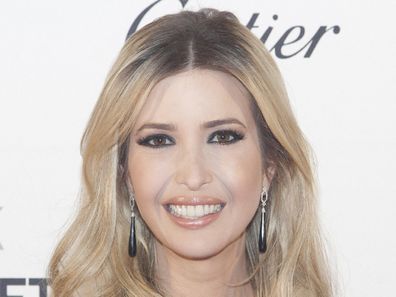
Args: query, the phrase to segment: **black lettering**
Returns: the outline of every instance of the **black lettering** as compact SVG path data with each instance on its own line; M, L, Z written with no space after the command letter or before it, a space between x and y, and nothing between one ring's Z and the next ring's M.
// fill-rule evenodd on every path
M309 43L310 45L307 51L304 56L304 58L307 58L311 56L313 52L319 41L325 33L331 29L333 29L334 34L338 34L340 31L340 27L336 25L326 29L328 27L324 26L320 26L316 33L314 35L303 48L305 48Z
M129 29L125 40L127 40L129 37L131 35L136 31L140 23L143 18L147 13L149 11L159 2L162 0L157 0L150 5L145 8L138 16L134 21L130 27L130 29ZM182 6L183 9L189 0L179 0Z
M273 29L272 25L271 27L270 25L263 34L261 38L259 39L264 43L264 45L267 40L269 36ZM278 15L274 14L276 15L273 15L273 20L277 20L278 19Z
M183 9L189 0L178 0L181 2L182 6Z
M333 34L338 34L340 31L340 27L336 25L329 28L326 26L321 26L307 43L297 51L288 55L284 51L285 46L296 43L302 39L305 33L305 28L302 26L294 26L285 31L278 41L274 45L269 51L275 51L275 57L282 59L290 58L296 55L306 48L308 48L303 58L310 58L322 37L332 29ZM137 17L132 24L127 34L126 40L136 31L142 19L155 5L162 0L157 0L145 8ZM260 14L258 13L253 13L246 26L250 30L254 28L259 28L256 22ZM270 35L271 35L274 27L269 25L259 40L265 44L266 44ZM189 0L179 0L183 9ZM298 36L291 40L290 35L296 31ZM275 21L278 21L278 15L274 14L271 18Z
M159 2L162 0L158 0L156 1L144 9L138 16L134 21L130 27L130 29L129 29L125 40L127 40L129 37L131 35L136 31L138 26L143 18L149 10L153 7Z
M286 31L276 43L272 49L270 50L275 50L275 54L277 57L282 59L289 58L295 55L301 51L303 49L301 49L293 54L289 55L286 55L282 53L282 48L286 45L292 44L298 41L303 37L305 32L305 28L302 26L293 26ZM294 29L298 29L298 35L294 40L286 42L286 40L290 34Z
M8 295L7 294L7 286L25 286L26 284L26 283L25 279L17 278L0 278L0 296L3 297L22 297L24 296Z
M253 13L251 17L246 26L250 31L253 28L257 28L259 27L254 25L259 15L259 13Z
M47 297L47 285L48 287L47 281L44 277L44 279L40 278L32 278L30 279L29 280L29 285L32 286L39 286L39 297Z

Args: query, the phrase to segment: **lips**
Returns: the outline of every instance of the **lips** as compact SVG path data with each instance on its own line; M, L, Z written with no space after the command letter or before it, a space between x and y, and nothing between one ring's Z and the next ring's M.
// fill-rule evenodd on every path
M170 212L170 213L179 217L182 217L190 219L194 219L208 215L214 213L216 213L222 210L222 208L221 204L209 205L208 204L202 205L175 205L171 204L167 206L166 210Z
M221 212L226 204L226 202L215 197L198 195L200 196L189 197L181 196L172 198L164 202L163 205L170 219L178 225L184 228L191 229L196 229L203 228L219 218Z
M202 205L221 204L223 207L226 203L222 200L215 197L209 196L198 195L198 196L189 197L185 196L182 196L174 197L164 202L163 205L167 205L171 204L176 205Z

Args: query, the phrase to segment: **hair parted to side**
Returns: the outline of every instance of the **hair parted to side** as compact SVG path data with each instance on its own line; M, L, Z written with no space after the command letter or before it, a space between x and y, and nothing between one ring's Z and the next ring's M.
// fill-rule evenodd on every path
M163 78L184 71L198 68L222 71L235 77L244 85L251 95L251 109L257 123L265 167L270 161L276 168L269 192L267 231L268 248L265 254L258 253L259 209L247 228L246 248L250 277L245 283L250 281L258 297L275 297L310 296L331 297L334 293L318 219L313 158L310 148L299 128L291 109L281 75L274 61L260 40L238 21L237 17L230 12L204 8L196 12L184 11L163 16L144 26L127 39L108 75L103 89L92 113L81 141L81 153L83 161L79 211L55 249L48 267L47 275L53 296L166 296L155 278L155 268L156 258L153 235L145 224L137 209L137 257L129 258L127 249L129 236L130 211L126 181L127 173L127 157L129 136L139 113L151 89Z

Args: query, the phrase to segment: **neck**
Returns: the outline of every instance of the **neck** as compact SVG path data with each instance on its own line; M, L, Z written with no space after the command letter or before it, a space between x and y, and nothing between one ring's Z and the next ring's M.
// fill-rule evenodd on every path
M189 259L175 253L156 241L157 265L156 276L161 286L170 296L175 297L187 296L192 297L201 296L226 297L249 297L254 295L250 282L246 284L238 286L232 286L226 285L240 282L248 277L245 249L245 232L240 237L220 252L208 258L202 259Z

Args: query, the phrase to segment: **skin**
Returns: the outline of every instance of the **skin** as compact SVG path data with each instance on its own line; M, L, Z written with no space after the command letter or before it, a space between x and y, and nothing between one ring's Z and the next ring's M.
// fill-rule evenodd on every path
M234 288L227 287L224 283L241 281L247 276L245 252L245 230L259 205L262 188L268 189L270 181L267 177L262 166L262 159L256 125L249 107L248 92L238 80L229 74L212 70L195 69L186 71L163 79L152 90L143 108L131 133L128 162L129 178L134 192L136 204L143 219L155 236L158 259L157 277L172 296L253 296L253 292L249 284L242 287ZM176 196L185 196L192 197L193 194L217 197L227 203L217 220L204 227L192 230L184 228L174 223L162 205L167 200ZM242 124L228 123L209 128L200 127L201 123L224 118L235 118ZM176 130L172 131L155 128L148 128L138 131L141 126L147 122L164 123L171 123L175 125ZM234 134L225 134L224 138L217 131L233 129L244 135L243 139L233 142ZM147 140L145 146L141 141L146 137L160 134L165 136ZM154 148L146 145L156 145L162 147Z

